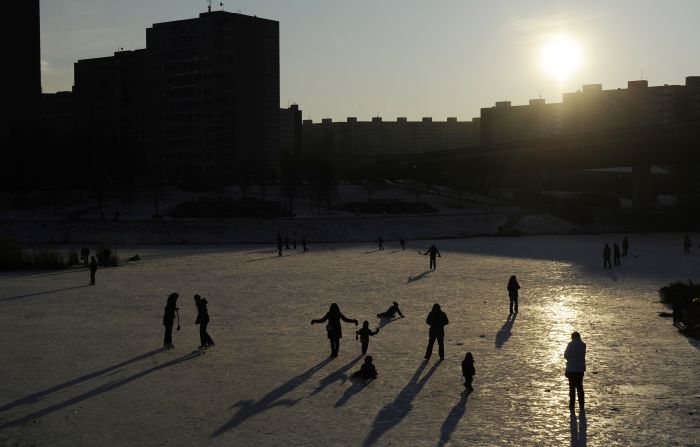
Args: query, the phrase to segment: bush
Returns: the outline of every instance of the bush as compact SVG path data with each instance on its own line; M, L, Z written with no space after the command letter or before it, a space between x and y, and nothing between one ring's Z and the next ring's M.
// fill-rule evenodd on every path
M11 238L0 237L0 269L6 270L23 268L24 260L21 248L15 239Z
M52 269L65 268L67 264L65 254L51 246L43 248L32 248L24 253L24 264L26 267L42 269Z

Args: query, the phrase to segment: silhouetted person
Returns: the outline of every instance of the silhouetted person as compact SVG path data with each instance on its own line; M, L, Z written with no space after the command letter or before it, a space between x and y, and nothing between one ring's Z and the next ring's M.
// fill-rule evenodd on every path
M586 369L585 354L586 356L586 345L581 339L579 332L572 332L571 337L572 341L568 343L564 355L566 362L566 366L565 375L568 379L569 383L569 408L573 410L576 398L578 392L579 407L583 409L585 400L584 397L583 380Z
M512 275L509 279L507 287L509 298L509 314L518 313L518 302L519 292L520 286L516 278L516 275Z
M96 284L95 279L96 272L98 268L98 264L94 256L91 256L91 260L89 265L90 271L90 285L94 285Z
M621 254L619 245L616 243L614 243L613 250L613 261L615 266L621 266Z
M339 342L342 337L342 330L340 320L350 323L354 323L357 327L358 323L357 319L350 319L344 316L341 312L338 305L336 303L332 303L328 311L323 318L311 321L311 324L322 323L328 321L326 327L328 339L330 340L331 350L331 357L337 357L339 353Z
M278 256L282 256L283 243L281 234L278 233L277 236L277 242Z
M397 302L393 302L392 306L390 307L384 312L377 314L377 317L382 318L394 318L395 314L398 313L402 319L404 316L400 310Z
M380 237L379 236L377 242L378 250L384 250L384 245L383 247L384 242L382 238Z
M80 258L83 262L84 266L88 266L89 262L89 258L90 252L89 248L85 247L82 247L81 250L80 254Z
M365 357L364 362L360 369L350 376L360 378L364 380L374 380L377 376L377 372L375 367L373 364L373 359L371 355Z
M690 249L692 246L691 240L690 239L688 235L685 235L684 238L684 255L690 255Z
M362 355L366 354L368 347L369 341L369 337L377 334L380 330L373 331L369 329L369 325L368 321L364 321L363 326L360 330L356 331L356 339L359 337L361 343Z
M440 359L444 360L444 326L448 324L449 321L445 313L441 310L440 305L436 303L427 317L425 322L430 326L429 335L429 342L426 350L425 359L429 360L432 354L433 346L436 339L438 342Z
M293 233L292 244L292 249L295 250L297 249L297 237L296 233Z
M625 236L622 242L622 257L627 257L629 248L629 241L627 236Z
M404 249L405 251L405 249L407 245L407 244L404 238L402 237L400 240L400 245L403 251Z
M430 259L429 267L432 271L436 269L436 256L441 258L441 254L433 243L426 251L425 253L421 253L419 250L419 254L425 255L429 255Z
M165 326L164 347L171 348L175 345L172 344L172 330L176 314L177 312L179 321L179 315L178 311L179 309L176 304L177 300L179 296L177 293L172 293L168 298L164 311L163 320L163 325ZM178 328L179 330L179 323Z
M464 385L469 391L473 391L472 383L473 381L473 377L475 374L474 358L471 352L467 352L464 359L461 364L462 372L465 380Z
M305 235L302 236L302 241L303 253L304 253L310 250L308 248L307 245L307 241Z
M683 306L683 299L681 295L675 295L672 300L672 309L673 325L676 326L679 324L682 316Z
M210 319L208 311L206 298L201 298L200 295L194 295L194 299L198 314L195 323L200 325L200 344L199 349L206 349L215 345L212 339L208 334L207 329Z
M290 240L288 236L289 235L285 235L284 240L285 249L288 250L290 249L290 245L289 244Z
M604 262L604 269L608 268L612 269L611 258L611 251L610 247L607 242L605 244L602 256L603 256Z

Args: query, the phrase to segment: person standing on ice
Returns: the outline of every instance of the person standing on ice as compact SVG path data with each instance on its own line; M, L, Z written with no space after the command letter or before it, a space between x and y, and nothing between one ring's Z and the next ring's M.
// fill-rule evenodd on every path
M586 369L586 364L585 360L586 352L586 344L581 340L581 336L579 332L573 332L571 335L571 342L569 342L564 353L566 364L565 375L569 382L569 408L573 411L577 392L578 396L579 407L584 409L584 397L583 380Z
M516 275L512 275L508 282L507 288L509 296L510 305L510 309L509 314L518 313L518 302L519 292L520 286L516 278Z
M378 335L379 329L372 331L369 327L369 322L364 320L363 326L360 330L356 331L356 339L359 338L361 342L362 355L366 354L368 348L369 340L370 336Z
M201 298L200 295L194 295L194 299L198 314L195 323L200 325L200 345L197 349L203 350L215 345L212 339L207 332L207 328L210 318L208 313L207 302L206 298Z
M441 254L433 243L426 251L425 253L421 253L419 249L419 254L424 255L429 255L430 259L429 268L432 270L436 270L436 256L441 258Z
M330 341L331 351L330 357L337 357L339 353L339 346L340 338L342 338L342 330L340 320L358 325L358 320L345 317L340 310L338 304L332 303L327 313L320 319L315 319L311 321L311 324L329 322L326 326L327 336Z
M441 309L439 304L435 303L431 311L426 319L426 324L430 325L429 336L429 342L426 350L425 361L429 360L432 354L434 343L437 340L439 348L439 356L442 361L444 358L444 328L449 322L446 314Z
M404 238L402 237L400 240L400 245L403 251L404 250L405 250L407 244Z
M688 235L685 235L684 238L684 255L690 255L690 248L692 247L692 243Z
M379 237L378 235L377 246L378 244L378 249L379 251L384 250L383 242L384 244L384 242L380 235Z
M629 243L628 238L629 237L625 236L622 242L622 257L627 257L629 248Z
M464 359L461 364L462 374L465 380L464 384L465 388L469 391L473 391L472 382L473 384L473 377L475 374L474 358L471 352L467 352Z
M96 260L94 256L91 256L91 260L89 265L90 271L90 285L94 285L96 284L95 279L96 272L98 268L98 265Z
M172 343L172 329L174 325L175 316L178 314L178 321L179 319L179 315L178 311L179 309L176 304L177 300L179 296L177 293L172 293L167 300L166 306L164 310L163 321L163 325L165 326L164 347L169 348L175 347ZM180 327L178 323L177 329L178 331Z
M605 269L609 268L612 269L611 258L611 251L610 246L606 242L603 250L604 268Z
M613 261L615 266L621 266L621 254L619 245L616 243L614 243L613 250Z

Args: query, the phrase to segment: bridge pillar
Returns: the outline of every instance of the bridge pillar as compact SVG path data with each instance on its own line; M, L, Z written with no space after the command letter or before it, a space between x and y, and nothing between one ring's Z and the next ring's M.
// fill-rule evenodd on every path
M655 198L652 193L652 185L651 164L643 164L641 165L634 165L632 168L632 190L633 194L632 201L633 208L636 212L643 213L647 212L653 209Z

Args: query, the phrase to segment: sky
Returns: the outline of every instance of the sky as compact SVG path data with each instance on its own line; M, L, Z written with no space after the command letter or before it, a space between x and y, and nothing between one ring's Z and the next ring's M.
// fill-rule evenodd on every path
M625 88L628 80L647 79L650 85L685 84L685 76L700 75L700 0L541 1L399 0L225 0L223 9L280 21L280 107L298 103L305 119L345 120L349 115L364 121L376 116L393 121L397 116L419 121L423 116L442 121L448 117L469 120L480 115L480 108L493 106L495 101L511 101L513 105L526 104L529 99L541 97L548 102L561 102L562 93L578 90L583 84L602 83L604 89ZM71 89L73 82L73 63L80 59L108 56L118 49L145 48L145 29L154 23L191 18L206 10L205 0L43 0L41 6L42 58L42 86L45 93ZM563 35L577 44L581 54L578 69L562 79L553 76L541 68L540 53L552 35ZM212 9L221 9L216 0Z

